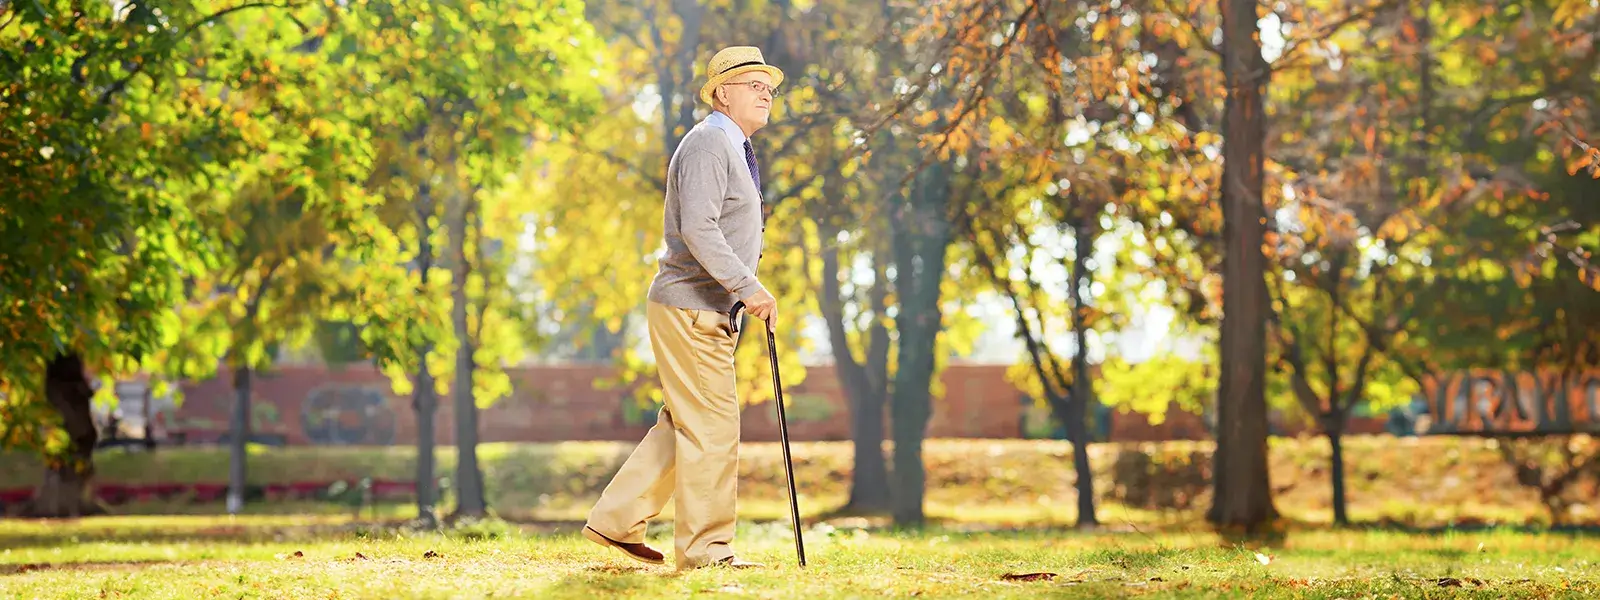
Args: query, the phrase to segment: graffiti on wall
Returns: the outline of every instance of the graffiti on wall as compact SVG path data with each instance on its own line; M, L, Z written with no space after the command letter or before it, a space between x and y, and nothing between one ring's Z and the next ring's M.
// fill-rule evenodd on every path
M303 433L311 443L322 445L388 445L394 443L396 431L395 413L382 389L372 385L341 385L335 384L314 389L302 404L300 418Z
M1565 373L1557 371L1525 372L1493 371L1455 371L1424 381L1422 400L1426 403L1427 426L1419 428L1419 433L1437 435L1468 435L1600 433L1600 371Z

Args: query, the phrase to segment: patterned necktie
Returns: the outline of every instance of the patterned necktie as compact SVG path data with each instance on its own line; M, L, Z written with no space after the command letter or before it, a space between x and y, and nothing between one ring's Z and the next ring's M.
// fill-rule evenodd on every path
M761 185L758 165L754 154L752 146L747 139L743 145L746 161L756 187L759 193L761 189Z

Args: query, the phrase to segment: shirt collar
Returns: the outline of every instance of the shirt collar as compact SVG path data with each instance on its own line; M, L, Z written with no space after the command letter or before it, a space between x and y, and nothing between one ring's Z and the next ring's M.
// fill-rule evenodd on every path
M748 138L737 124L728 116L720 111L714 110L706 120L705 122L722 130L737 149L743 152L743 147Z

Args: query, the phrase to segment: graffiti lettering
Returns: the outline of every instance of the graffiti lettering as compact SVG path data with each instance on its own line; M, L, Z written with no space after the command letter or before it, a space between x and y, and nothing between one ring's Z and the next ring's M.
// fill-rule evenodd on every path
M316 390L309 394L302 407L300 417L303 433L314 445L388 445L393 443L395 436L395 415L385 395L379 388L368 386L330 385Z
M1427 434L1446 435L1543 434L1600 433L1600 372L1569 374L1553 371L1537 372L1472 371L1447 373L1424 382L1423 395L1431 422Z

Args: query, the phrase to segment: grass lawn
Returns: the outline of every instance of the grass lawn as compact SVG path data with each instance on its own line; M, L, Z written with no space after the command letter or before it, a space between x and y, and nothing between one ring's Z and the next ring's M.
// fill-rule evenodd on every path
M788 598L907 597L1224 597L1357 598L1367 597L1590 598L1600 596L1600 536L1500 531L1412 534L1384 531L1293 529L1271 542L1233 543L1203 531L958 530L944 527L911 534L861 528L848 518L814 524L806 533L808 568L797 568L787 522L742 522L735 547L747 558L769 563L760 570L711 569L687 573L633 563L576 535L574 523L514 525L494 520L439 533L360 523L340 515L300 516L255 515L236 518L217 516L105 517L68 521L0 521L0 598L434 598L491 597L566 598L687 596ZM671 554L670 521L653 524L651 542ZM1021 581L1006 577L1033 573L1054 574Z
M1516 473L1500 456L1493 439L1356 436L1345 441L1350 516L1358 522L1387 522L1423 527L1469 524L1524 524L1550 521L1536 491L1518 483ZM936 440L925 443L928 515L941 523L977 523L1013 527L1056 526L1073 523L1076 492L1070 445L1056 440ZM490 506L507 519L550 521L580 520L635 444L615 442L568 442L552 444L486 444L479 447ZM1157 444L1097 444L1089 451L1102 522L1149 528L1199 520L1209 501L1210 444L1191 442ZM300 447L283 449L258 448L249 458L248 479L254 484L376 479L411 481L415 473L415 449L406 447ZM1325 524L1332 519L1328 445L1323 439L1273 439L1270 446L1271 472L1277 506L1290 520ZM227 483L229 458L225 448L187 446L150 453L103 452L97 456L97 484ZM845 442L795 443L793 452L803 517L809 522L832 511L847 500L853 448ZM740 514L759 521L788 517L781 451L776 443L747 443L740 446ZM177 498L113 506L115 514L221 513L223 502L197 503ZM0 489L28 489L37 485L43 470L33 457L0 455ZM1571 523L1600 523L1600 482L1585 480L1572 493ZM253 511L337 513L351 510L337 502L272 502L251 503ZM438 474L451 476L456 462L453 447L438 451ZM378 508L378 518L409 517L406 501Z

